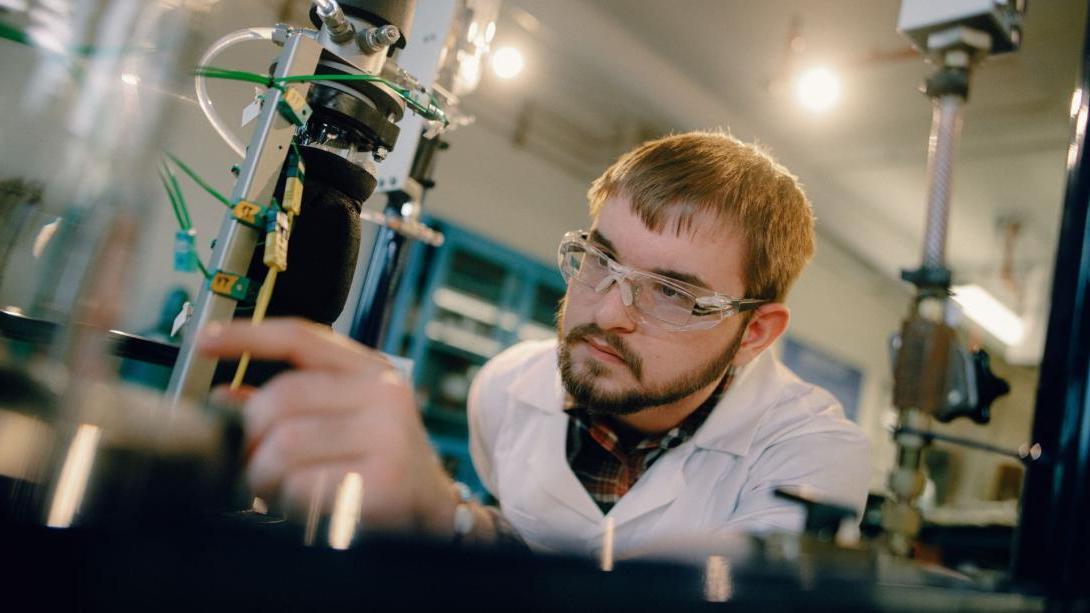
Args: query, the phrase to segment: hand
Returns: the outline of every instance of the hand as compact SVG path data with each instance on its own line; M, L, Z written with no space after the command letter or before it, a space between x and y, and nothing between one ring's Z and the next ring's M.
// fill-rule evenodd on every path
M456 500L451 483L429 443L415 404L414 392L382 355L339 335L328 328L300 319L272 319L256 326L247 321L211 325L204 329L197 345L202 353L221 358L237 357L248 351L254 359L289 361L296 369L279 375L257 390L217 390L218 397L242 404L248 454L246 478L254 493L269 501L279 501L289 513L305 515L315 495L328 511L338 484L350 472L363 477L362 522L367 529L424 531L438 536L451 535Z

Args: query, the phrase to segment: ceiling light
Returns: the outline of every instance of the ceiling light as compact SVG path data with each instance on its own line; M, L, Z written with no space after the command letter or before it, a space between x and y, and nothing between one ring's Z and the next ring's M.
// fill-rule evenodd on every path
M796 82L795 93L800 103L808 109L814 112L823 112L832 108L840 98L841 86L839 77L830 69L822 67L808 69L800 75Z
M494 71L500 78L507 79L513 78L519 74L523 68L524 62L521 52L512 47L504 47L497 50L492 57L492 67Z
M953 299L960 307L965 316L996 338L1008 346L1016 346L1023 340L1025 333L1025 325L1022 319L988 292L979 286L974 285L953 286Z

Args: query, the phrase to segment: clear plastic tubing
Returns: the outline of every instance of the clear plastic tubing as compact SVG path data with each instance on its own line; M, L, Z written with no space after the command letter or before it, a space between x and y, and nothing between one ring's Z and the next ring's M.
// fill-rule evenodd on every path
M214 129L233 151L240 157L245 157L245 146L216 112L207 91L207 83L205 77L198 75L195 79L195 88L199 106ZM218 40L206 50L199 62L199 66L208 66L222 51L239 43L246 41L271 40L273 28L244 28L226 35Z

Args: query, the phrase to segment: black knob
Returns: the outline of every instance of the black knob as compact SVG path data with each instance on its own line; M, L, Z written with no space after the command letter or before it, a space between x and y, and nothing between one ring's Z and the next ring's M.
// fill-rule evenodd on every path
M978 404L967 414L973 421L980 424L987 424L990 420L990 411L991 405L994 401L1010 392L1010 387L1007 381L994 374L990 367L990 356L983 350L972 351L971 358L976 377Z

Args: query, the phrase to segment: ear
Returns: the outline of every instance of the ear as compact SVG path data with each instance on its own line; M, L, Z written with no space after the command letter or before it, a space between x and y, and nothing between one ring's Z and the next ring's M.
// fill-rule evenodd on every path
M741 343L733 361L735 366L743 366L753 360L763 351L773 344L787 329L790 318L790 309L782 303L770 303L761 306L751 315Z

